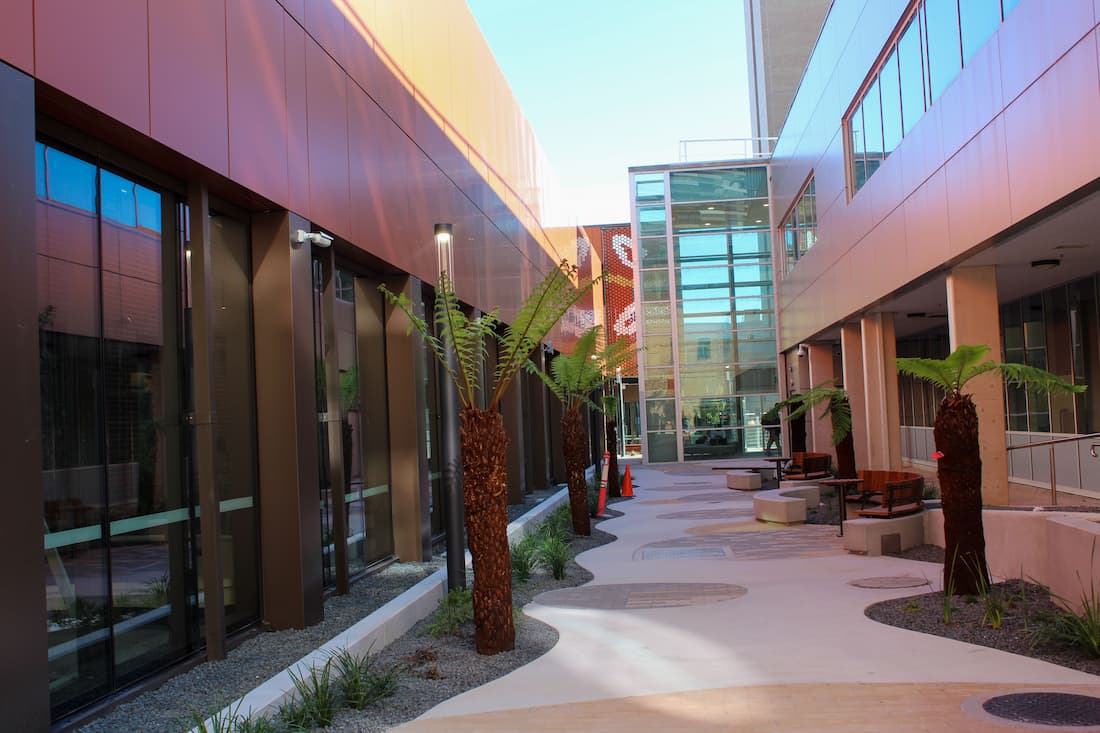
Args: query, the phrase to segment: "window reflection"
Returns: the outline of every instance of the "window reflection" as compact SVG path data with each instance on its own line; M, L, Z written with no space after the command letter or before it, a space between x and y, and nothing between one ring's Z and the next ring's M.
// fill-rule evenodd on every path
M995 31L1001 21L1017 4L1017 0L924 0L914 8L912 15L894 45L886 48L886 59L871 74L872 81L861 98L857 98L852 114L844 121L847 126L853 191L859 191L881 162L913 128L929 106L935 102L964 66Z
M185 440L181 432L182 395L187 378L187 355L180 352L180 316L173 304L180 289L177 253L160 235L167 205L161 194L116 173L41 143L36 145L42 443L45 563L51 706L58 716L176 659L196 645L194 573L190 568L190 495L183 480Z

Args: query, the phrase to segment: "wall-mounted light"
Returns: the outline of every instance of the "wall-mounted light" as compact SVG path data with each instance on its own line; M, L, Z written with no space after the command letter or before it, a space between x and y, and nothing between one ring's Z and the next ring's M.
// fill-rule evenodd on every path
M1030 262L1030 266L1035 269L1044 270L1051 270L1059 267L1061 263L1059 259L1049 258L1045 259L1039 259Z
M307 242L318 246L324 248L330 247L335 238L325 232L309 232L305 230L298 229L292 239L292 247L296 249L301 247L301 245Z
M447 273L448 277L452 277L454 266L453 243L453 226L449 223L436 223L434 226L434 234L437 247L438 269L440 273Z

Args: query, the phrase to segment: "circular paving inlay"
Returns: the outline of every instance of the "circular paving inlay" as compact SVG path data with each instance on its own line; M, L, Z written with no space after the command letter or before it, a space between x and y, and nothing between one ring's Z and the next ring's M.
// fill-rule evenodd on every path
M1083 731L1100 731L1100 697L1070 692L1045 690L1029 690L990 696L986 695L968 699L963 704L963 709L981 718L1032 729Z
M557 607L610 610L625 610L693 606L737 599L748 591L742 586L720 583L633 583L627 584L593 585L549 591L535 596L534 601L543 605Z
M853 580L849 582L850 585L861 588L882 589L892 589L916 587L930 584L927 579L910 576L889 576L885 577L875 577Z
M843 547L832 526L803 526L793 528L765 529L758 531L714 531L704 535L679 537L653 542L638 548L633 554L633 560L671 559L682 558L710 557L740 560L766 560L819 557L844 554Z
M657 515L657 519L688 520L705 520L730 519L748 516L752 516L754 512L750 509L716 508L714 509L692 510Z

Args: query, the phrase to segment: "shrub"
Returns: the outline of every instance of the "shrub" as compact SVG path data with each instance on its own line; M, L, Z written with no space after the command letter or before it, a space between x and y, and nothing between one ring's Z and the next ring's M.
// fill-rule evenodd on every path
M239 715L240 702L235 706L230 706L228 710L220 710L211 717L208 726L204 715L196 711L192 711L192 720L198 733L282 733L287 729L280 721L255 715L251 712L246 715Z
M338 677L337 683L347 705L356 709L362 709L379 700L392 695L396 691L399 674L394 667L381 669L377 667L369 653L365 655L356 655L345 649L332 654L331 659Z
M310 669L308 674L300 677L292 671L290 675L297 694L296 698L283 703L279 710L279 716L285 723L303 728L325 727L331 724L339 707L338 693L332 682L332 660L330 659L319 669L315 667Z
M1079 572L1077 576L1081 591L1079 604L1081 612L1062 611L1045 614L1039 619L1040 623L1032 634L1032 643L1056 643L1076 649L1094 658L1100 658L1100 595L1093 584L1096 544L1094 539L1090 564L1089 580L1087 587ZM1067 605L1066 599L1054 594L1050 594Z
M600 516L598 504L599 494L599 480L595 479L587 485L588 505L590 516L595 519Z
M571 558L571 550L568 542L559 537L548 537L541 540L537 550L539 559L542 565L549 568L554 578L559 580L564 578L566 567Z
M540 540L550 536L561 537L563 541L567 541L572 530L572 519L569 504L563 504L553 511L537 528L535 534Z
M435 616L427 628L430 634L437 637L457 633L465 623L472 622L474 618L472 598L472 591L468 589L457 589L451 591L439 601L439 607Z
M538 565L537 541L535 535L526 535L520 542L512 544L510 550L512 571L517 581L523 583L530 579L531 575Z

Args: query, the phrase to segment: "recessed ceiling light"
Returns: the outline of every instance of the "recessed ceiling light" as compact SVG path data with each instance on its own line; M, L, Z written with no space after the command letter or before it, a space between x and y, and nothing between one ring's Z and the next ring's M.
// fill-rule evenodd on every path
M756 222L754 223L762 223L762 219L758 219L754 221Z
M705 226L711 226L713 225L709 222L705 222L704 225Z
M769 204L765 202L764 204L763 202L763 207L767 208L768 206L769 208Z
M708 211L713 210L715 210L715 207L713 206L708 206L707 209Z

